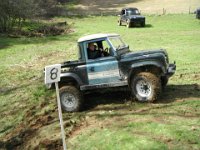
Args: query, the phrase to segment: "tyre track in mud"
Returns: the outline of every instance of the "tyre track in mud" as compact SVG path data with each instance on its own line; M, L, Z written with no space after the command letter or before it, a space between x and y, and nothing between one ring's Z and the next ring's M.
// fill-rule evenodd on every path
M86 103L84 112L76 113L81 116L74 120L74 116L69 114L64 114L64 126L66 131L66 135L68 139L73 138L80 134L84 131L93 128L104 128L108 123L109 125L109 120L103 122L96 118L97 117L102 115L106 112L112 114L113 111L117 111L122 115L127 113L131 114L144 113L150 109L156 109L162 107L157 105L170 105L171 103L182 102L188 100L200 98L200 84L193 84L191 85L168 85L165 90L161 99L153 104L146 104L146 106L142 108L134 110L131 106L138 102L136 102L132 99L128 93L123 91L119 91L100 93L94 93L86 95L85 100L86 98L85 104ZM55 140L48 137L43 139L37 138L41 141L36 141L36 145L30 145L31 141L39 135L41 131L39 130L42 128L46 128L51 125L54 126L58 125L57 107L55 109L45 114L37 116L34 116L32 111L36 108L31 108L26 114L25 118L26 122L18 125L11 133L7 134L4 138L0 143L0 148L7 149L30 149L38 149L42 148L53 149L62 149L62 142L60 136L59 138L60 132L59 125L54 133L56 136ZM119 119L120 115L117 117L113 116L114 120ZM45 108L46 104L40 106ZM51 132L49 128L49 132Z

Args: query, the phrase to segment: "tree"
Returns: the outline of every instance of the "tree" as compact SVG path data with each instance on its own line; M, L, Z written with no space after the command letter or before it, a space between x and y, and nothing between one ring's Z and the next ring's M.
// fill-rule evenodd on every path
M21 28L23 22L27 19L31 19L35 17L36 16L42 16L47 15L55 6L56 8L56 0L1 0L0 5L0 32L10 32L15 26L19 28Z
M0 31L3 32L7 32L11 30L14 25L16 25L16 22L21 23L21 20L25 18L26 18L26 14L27 10L26 10L28 5L27 4L25 1L26 0L1 0L0 7Z

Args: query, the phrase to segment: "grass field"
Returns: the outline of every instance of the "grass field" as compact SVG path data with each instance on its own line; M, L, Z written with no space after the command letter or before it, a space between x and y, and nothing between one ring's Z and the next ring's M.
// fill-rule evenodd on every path
M147 16L147 24L145 28L133 28L129 29L124 26L117 26L117 17L113 16L95 16L68 18L55 18L51 21L60 21L67 20L73 27L74 32L66 35L36 38L9 38L5 36L0 36L0 117L0 148L9 149L32 149L36 148L41 149L49 146L53 149L63 144L60 141L60 131L55 98L55 91L51 91L45 89L43 78L43 66L77 58L76 43L77 39L83 35L95 33L119 33L129 46L131 50L150 49L164 48L167 49L171 61L176 61L177 65L177 72L170 80L169 84L163 94L162 98L153 104L139 103L132 101L126 92L111 92L103 94L98 93L85 96L85 111L78 113L64 113L64 118L68 147L70 149L177 149L200 149L200 75L200 21L196 20L194 15L185 15L167 15L161 16L153 15Z

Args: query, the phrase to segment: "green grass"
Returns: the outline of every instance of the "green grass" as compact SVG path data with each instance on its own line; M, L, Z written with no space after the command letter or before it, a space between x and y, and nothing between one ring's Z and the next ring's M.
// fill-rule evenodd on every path
M200 114L199 111L200 101L193 100L189 102L182 102L174 104L164 105L157 104L156 106L152 105L147 109L145 111L140 108L142 110L138 112L131 111L113 110L115 112L106 112L102 115L105 116L99 120L100 111L92 114L92 115L99 116L96 118L96 122L100 122L96 125L92 124L78 135L69 140L69 144L71 149L100 149L104 150L111 149L173 149L198 149L200 146L199 138L200 128L199 130L200 122L199 118ZM131 106L132 108L138 110L138 106ZM144 104L141 108L147 108ZM88 119L92 118L90 113Z
M144 149L144 147L145 147L149 149L166 149L166 148L165 144L145 136L146 135L139 135L135 134L134 136L134 132L130 133L130 131L125 128L119 130L115 130L109 129L105 128L107 129L99 130L94 130L89 133L85 133L79 137L77 142L75 141L76 146L71 149L86 149L84 150L95 149L109 150L116 149L114 150L128 149L137 149L135 150ZM80 141L84 141L85 142L80 142Z
M199 91L194 89L193 84L200 85L200 21L195 19L194 15L175 15L155 16L147 16L147 26L144 28L133 28L129 29L124 26L117 26L117 16L93 16L65 18L54 18L55 21L60 21L67 20L68 23L73 24L73 28L75 32L67 35L53 36L37 38L9 38L5 36L0 36L0 109L0 138L3 139L6 134L12 132L19 123L27 121L26 115L27 111L37 112L33 115L44 113L43 112L54 109L55 105L55 91L49 91L45 89L44 83L43 68L48 65L77 58L76 42L78 38L84 35L96 33L116 33L120 34L125 42L130 46L131 50L152 49L165 48L169 54L170 61L176 61L177 65L177 70L175 75L170 79L168 91L168 95L163 95L171 104L165 104L163 101L159 104L143 104L135 103L129 106L120 105L121 109L111 112L118 104L108 104L108 109L102 113L101 109L107 108L107 105L102 105L99 111L93 113L93 111L86 112L86 116L94 116L97 122L113 120L114 121L111 125L107 125L103 128L89 129L81 135L76 136L69 140L70 145L69 149L192 149L200 149L199 136L200 131L199 128L200 124L199 119L200 98ZM45 108L39 107L45 102ZM175 102L180 99L184 102ZM143 112L139 109L148 109ZM131 109L130 113L127 112Z

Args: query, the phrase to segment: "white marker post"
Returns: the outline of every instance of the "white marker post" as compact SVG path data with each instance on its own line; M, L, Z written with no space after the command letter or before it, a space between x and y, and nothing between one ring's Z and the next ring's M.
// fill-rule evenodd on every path
M62 111L60 101L60 97L59 93L58 82L60 81L61 65L62 64L54 64L56 65L46 66L45 69L45 84L55 83L57 98L58 107L59 117L60 122L61 130L63 145L63 149L66 150L67 148L66 149L65 133L63 124Z

